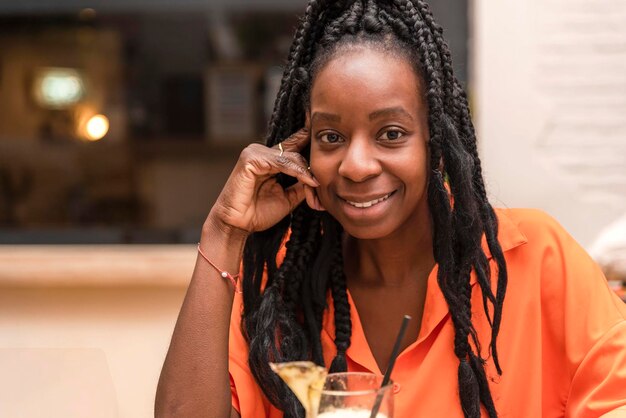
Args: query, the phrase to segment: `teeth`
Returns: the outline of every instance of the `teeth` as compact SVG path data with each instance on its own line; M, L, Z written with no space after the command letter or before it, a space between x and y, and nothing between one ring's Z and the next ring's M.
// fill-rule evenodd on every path
M392 193L390 193L378 199L366 202L355 202L346 200L346 202L355 207L360 208L368 208L381 202L387 199L388 199L391 194Z

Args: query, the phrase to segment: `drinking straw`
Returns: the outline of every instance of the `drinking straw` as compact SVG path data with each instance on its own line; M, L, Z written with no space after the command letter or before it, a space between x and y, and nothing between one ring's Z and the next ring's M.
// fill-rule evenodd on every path
M383 378L381 389L386 386L389 382L392 371L395 364L396 359L399 354L400 346L407 328L409 320L412 318L408 315L404 315L402 323L394 345L387 369ZM380 408L383 396L383 392L379 392L377 396L371 413L370 418L376 418Z

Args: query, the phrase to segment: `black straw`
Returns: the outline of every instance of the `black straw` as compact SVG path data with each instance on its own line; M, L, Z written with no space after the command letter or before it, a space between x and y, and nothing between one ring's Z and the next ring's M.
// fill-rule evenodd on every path
M411 318L409 315L404 315L402 323L397 337L394 345L388 366L382 381L381 388L385 387L389 382L392 371L395 364L396 358L398 357L401 344L409 322ZM379 392L375 401L374 406L371 413L370 418L375 418L377 415L380 408L383 396L383 392Z

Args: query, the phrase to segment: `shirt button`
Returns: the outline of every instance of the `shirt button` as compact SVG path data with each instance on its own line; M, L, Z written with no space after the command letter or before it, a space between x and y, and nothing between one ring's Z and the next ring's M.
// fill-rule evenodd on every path
M398 383L394 383L392 389L394 394L398 394L399 393L401 389L401 385Z

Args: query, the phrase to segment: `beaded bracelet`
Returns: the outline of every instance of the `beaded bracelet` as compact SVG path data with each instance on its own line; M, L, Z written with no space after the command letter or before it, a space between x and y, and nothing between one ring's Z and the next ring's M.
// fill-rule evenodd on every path
M224 270L222 270L209 259L203 252L200 247L200 246L199 242L197 248L200 255L213 267L219 272L221 277L230 281L235 289L236 291L237 287L237 280L236 280L239 276L239 274L233 275Z

